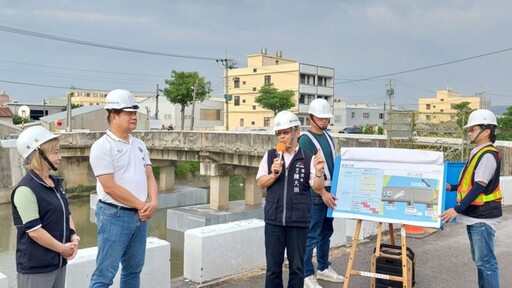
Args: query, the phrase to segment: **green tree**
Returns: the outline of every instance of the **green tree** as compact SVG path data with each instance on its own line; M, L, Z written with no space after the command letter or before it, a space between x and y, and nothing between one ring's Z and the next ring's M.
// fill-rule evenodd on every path
M71 103L71 109L80 108L78 107L82 107L85 105L76 103Z
M501 140L512 140L512 106L509 106L505 112L501 115L501 117L497 119L498 121L498 129L497 138Z
M293 99L295 93L291 90L278 91L278 89L273 86L273 83L263 85L259 91L260 95L255 98L255 102L260 106L265 109L273 111L275 116L279 111L287 110L295 106Z
M14 125L18 125L23 123L28 123L33 121L29 118L25 118L18 115L14 115L12 119Z
M172 70L171 78L164 81L169 86L163 89L163 93L171 103L181 105L181 130L184 130L185 108L194 102L194 88L197 79L197 89L195 97L195 102L202 102L210 97L210 93L212 92L210 81L205 81L204 77L200 77L199 72L187 72Z
M461 128L462 131L464 124L465 126L469 116L469 115L473 110L473 109L469 107L470 102L466 101L455 104L452 104L452 109L457 110L456 115L457 119L456 121L457 125Z

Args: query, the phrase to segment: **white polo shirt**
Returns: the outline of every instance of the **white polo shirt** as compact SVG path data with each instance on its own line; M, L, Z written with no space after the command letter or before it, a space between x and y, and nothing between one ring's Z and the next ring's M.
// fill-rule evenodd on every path
M90 155L90 164L95 176L99 176L109 174L113 174L115 183L125 188L142 201L146 201L147 197L148 187L147 183L146 166L151 164L148 151L145 145L141 140L129 135L129 142L126 142L113 134L109 129L106 133L92 145ZM124 206L113 199L103 190L102 184L98 181L96 187L99 200L117 205Z

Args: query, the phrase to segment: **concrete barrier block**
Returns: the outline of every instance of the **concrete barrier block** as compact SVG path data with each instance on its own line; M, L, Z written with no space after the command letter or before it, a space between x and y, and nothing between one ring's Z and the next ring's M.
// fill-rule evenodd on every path
M185 233L184 250L184 278L188 279L197 283L203 283L211 280L241 273L251 270L258 267L262 267L266 265L264 239L264 221L259 219L249 219L187 230Z
M170 273L171 269L170 264L170 242L156 238L150 237L147 240L145 263L141 276L141 287L170 287ZM97 247L92 247L79 250L75 258L68 263L66 277L66 287L88 287L92 274L96 266ZM114 280L114 284L110 287L119 287L120 269Z
M0 274L0 288L8 288L8 280L7 276L1 273Z
M500 186L503 199L503 205L511 205L512 203L512 176L501 176L500 179Z
M368 221L362 221L362 224L360 232L358 241L364 240L365 239L369 237L369 236L376 235L378 222ZM352 219L346 219L346 235L349 240L352 241L355 233L356 224L356 220ZM383 223L383 231L387 231L389 226L388 223Z
M333 222L333 226L334 230L333 234L331 237L330 246L331 248L346 245L347 237L347 230L346 223L347 219L339 218L335 218Z

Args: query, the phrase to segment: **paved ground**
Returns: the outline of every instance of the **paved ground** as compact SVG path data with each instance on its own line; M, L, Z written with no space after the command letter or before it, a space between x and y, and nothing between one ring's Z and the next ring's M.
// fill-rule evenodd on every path
M477 287L476 277L476 269L470 255L469 248L469 243L464 225L452 224L424 238L407 238L408 247L412 248L416 256L416 288L441 288L445 287L460 288ZM504 208L504 216L499 230L496 237L496 250L501 271L501 287L512 287L512 273L509 273L512 265L512 205ZM264 287L264 269L262 269L213 283L199 285L194 283L189 283L181 279L172 280L172 287L187 287L256 288ZM375 245L375 240L371 240L364 243L359 244L356 255L354 269L364 271L370 271L370 258ZM341 274L345 274L351 247L342 247L331 251L333 268ZM370 287L370 278L359 276L352 276L349 287ZM343 287L343 284L328 283L321 280L318 282L325 288ZM283 275L287 284L287 269Z

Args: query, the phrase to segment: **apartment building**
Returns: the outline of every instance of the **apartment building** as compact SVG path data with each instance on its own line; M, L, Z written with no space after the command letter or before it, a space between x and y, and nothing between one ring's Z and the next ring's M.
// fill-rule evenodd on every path
M334 99L334 117L331 123L331 128L334 132L338 132L344 128L349 127L361 127L367 125L376 125L381 127L384 125L385 115L384 107L375 103L371 104L364 103L360 104L348 104L344 101L340 99Z
M230 130L262 128L271 129L274 116L273 112L259 107L254 99L259 95L258 91L265 83L272 83L279 91L290 90L294 91L294 101L296 105L289 110L297 114L303 125L308 125L308 113L309 103L316 98L324 98L333 106L334 94L334 78L335 72L334 68L325 67L301 63L296 60L283 58L280 50L273 55L269 55L264 47L260 53L247 56L247 67L228 70L227 80L228 86L227 92L232 98L228 103L223 115Z
M462 102L469 102L469 107L472 109L490 109L491 103L483 95L471 96L461 96L459 92L455 91L449 87L444 90L437 90L435 98L419 98L418 103L418 112L419 110L418 120L423 120L434 124L451 121L456 121L456 111L452 107L453 104L458 104Z
M84 106L88 106L101 105L105 103L105 98L109 91L97 90L84 90L70 89L67 93L68 96L71 96L71 103L75 104L79 104ZM132 92L136 102L140 102L147 99L151 97L155 97L155 93L150 93Z

